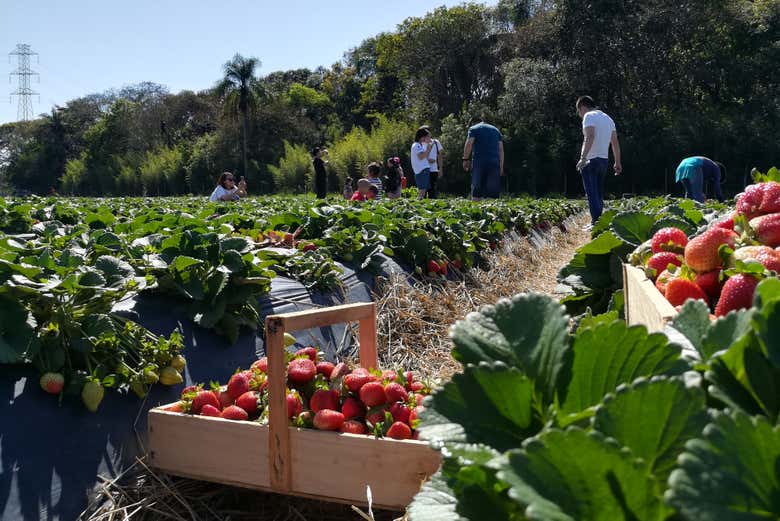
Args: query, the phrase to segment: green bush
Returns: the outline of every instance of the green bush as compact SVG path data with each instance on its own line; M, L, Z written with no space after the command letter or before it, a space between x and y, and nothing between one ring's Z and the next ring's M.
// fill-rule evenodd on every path
M284 155L280 158L278 166L272 165L268 165L268 169L273 177L277 191L299 193L308 191L313 183L313 166L311 156L304 145L293 145L286 141L284 143Z
M185 181L185 174L182 151L178 148L163 147L155 151L148 152L144 160L139 167L141 184L145 193L149 195L168 195L182 192Z

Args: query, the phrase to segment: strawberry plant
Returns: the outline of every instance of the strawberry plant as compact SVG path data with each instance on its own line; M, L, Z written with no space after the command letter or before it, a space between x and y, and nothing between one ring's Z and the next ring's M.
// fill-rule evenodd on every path
M453 356L463 364L463 371L434 392L420 416L420 437L442 452L443 468L422 488L408 509L410 521L487 519L670 520L766 519L780 517L780 507L774 499L780 492L775 463L780 454L780 434L776 427L780 410L776 389L780 382L780 281L770 277L757 285L753 306L711 321L706 303L690 299L672 323L689 344L684 349L660 333L648 334L643 326L628 326L613 312L598 316L587 315L574 327L561 305L544 295L520 295L472 314L452 327Z

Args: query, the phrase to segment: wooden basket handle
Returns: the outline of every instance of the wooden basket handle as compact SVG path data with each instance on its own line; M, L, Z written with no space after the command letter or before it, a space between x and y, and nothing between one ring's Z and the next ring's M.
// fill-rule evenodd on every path
M290 437L286 403L286 371L284 337L285 331L294 331L348 322L358 321L359 327L359 360L362 366L369 368L377 368L376 328L375 305L373 302L341 305L322 309L318 309L267 316L266 321L266 353L268 361L269 449L270 460L269 464L271 488L281 492L290 491L292 486Z

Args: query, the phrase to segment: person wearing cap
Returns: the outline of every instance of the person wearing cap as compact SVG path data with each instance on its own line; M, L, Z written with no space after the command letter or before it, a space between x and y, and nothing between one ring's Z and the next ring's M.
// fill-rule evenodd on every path
M725 167L721 164L703 156L694 156L683 159L676 169L675 181L683 185L686 193L686 198L692 199L704 204L705 199L703 188L705 180L712 183L715 196L719 202L724 202L724 197L720 187L722 175L725 171Z
M314 147L312 150L314 173L314 180L316 197L319 199L324 199L327 195L327 174L325 169L325 165L327 162L328 152L326 148Z
M400 158L396 157L387 158L386 166L385 187L385 193L389 199L396 199L401 197L402 193L404 174L403 170L401 166Z

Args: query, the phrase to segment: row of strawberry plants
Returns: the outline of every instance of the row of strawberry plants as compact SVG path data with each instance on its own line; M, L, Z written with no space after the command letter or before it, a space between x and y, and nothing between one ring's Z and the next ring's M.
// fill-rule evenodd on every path
M474 204L464 200L426 201L398 201L388 204L351 205L320 203L308 198L275 196L244 201L240 205L206 204L195 198L145 199L5 199L0 202L0 363L31 363L45 376L40 383L45 390L87 394L90 408L96 407L104 388L115 388L144 395L153 382L176 383L182 379L171 361L180 360L181 338L174 332L169 338L157 338L139 324L129 325L112 312L114 305L143 291L175 296L186 301L191 319L200 327L211 328L234 342L242 327L257 329L261 324L257 298L270 290L270 279L278 274L298 279L312 289L331 289L339 284L338 260L368 269L378 253L393 255L421 269L467 269L509 230L519 231L558 223L582 207L580 202L521 199Z
M734 311L711 322L706 303L689 299L672 323L696 350L683 356L682 348L660 333L649 334L643 326L627 326L614 311L598 316L587 315L574 327L561 304L542 295L521 295L473 313L452 327L453 356L463 364L463 371L432 394L420 416L419 437L442 451L442 469L422 488L409 508L409 521L476 520L675 520L774 519L780 516L780 482L775 464L780 456L779 402L776 391L780 375L780 280L770 277L758 284L753 308Z

